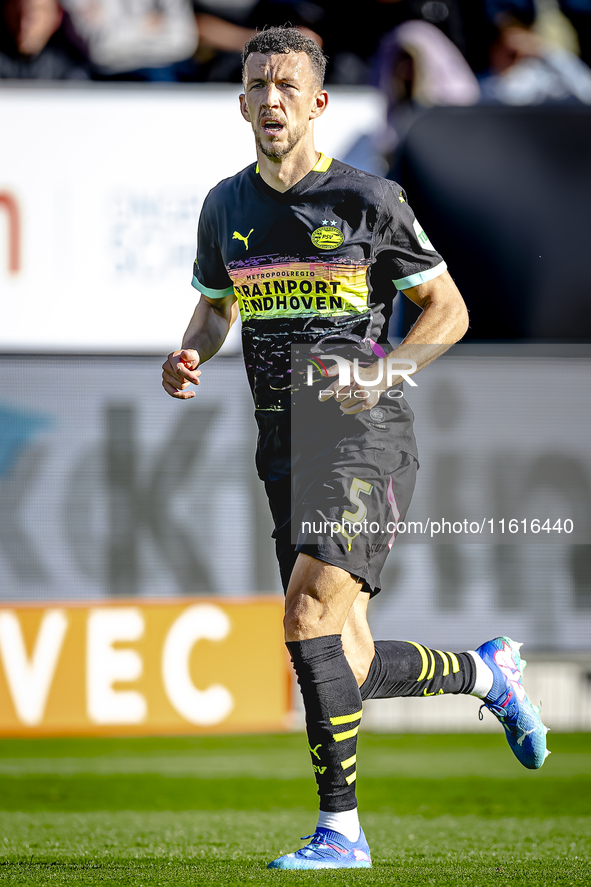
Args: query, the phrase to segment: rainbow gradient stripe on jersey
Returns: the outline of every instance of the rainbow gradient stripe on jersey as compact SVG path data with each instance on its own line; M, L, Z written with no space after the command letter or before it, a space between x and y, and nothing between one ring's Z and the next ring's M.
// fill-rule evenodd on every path
M234 293L238 299L243 322L253 318L267 319L281 317L293 317L310 315L331 316L356 315L367 312L369 290L367 276L369 264L336 264L325 262L292 262L229 270L229 275L233 282Z

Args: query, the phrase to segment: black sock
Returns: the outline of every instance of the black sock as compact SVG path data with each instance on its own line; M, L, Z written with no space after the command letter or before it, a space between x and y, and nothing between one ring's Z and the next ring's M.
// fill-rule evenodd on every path
M418 643L403 641L375 641L375 654L366 680L360 689L362 699L441 695L446 694L468 694L473 689L476 677L476 668L473 658L467 653L455 653L432 650Z
M361 718L362 701L357 683L343 652L340 634L286 643L292 659L304 701L308 741L320 799L320 809L326 812L339 812L354 809L357 805L355 792L357 735Z

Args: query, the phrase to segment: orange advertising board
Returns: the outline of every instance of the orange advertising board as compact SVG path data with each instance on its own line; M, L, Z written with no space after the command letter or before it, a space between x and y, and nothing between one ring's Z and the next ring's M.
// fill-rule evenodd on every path
M0 736L34 735L241 732L285 729L288 724L290 705L290 668L282 636L283 600L275 597L241 599L187 599L171 601L131 601L103 604L16 605L0 607Z

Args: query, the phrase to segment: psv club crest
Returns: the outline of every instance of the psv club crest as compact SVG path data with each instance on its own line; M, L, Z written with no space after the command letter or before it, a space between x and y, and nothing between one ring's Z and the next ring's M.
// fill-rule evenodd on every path
M336 227L336 221L323 220L322 225L314 230L311 235L311 240L316 247L323 250L333 250L339 247L344 241L344 236L341 230Z

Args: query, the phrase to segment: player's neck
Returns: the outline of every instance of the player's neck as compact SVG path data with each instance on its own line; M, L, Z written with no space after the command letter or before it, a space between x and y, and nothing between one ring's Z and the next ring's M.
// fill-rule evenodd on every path
M259 166L259 172L263 180L271 187L280 192L285 192L306 176L314 167L320 156L312 144L297 152L293 151L281 158L269 158L257 148L257 158Z

